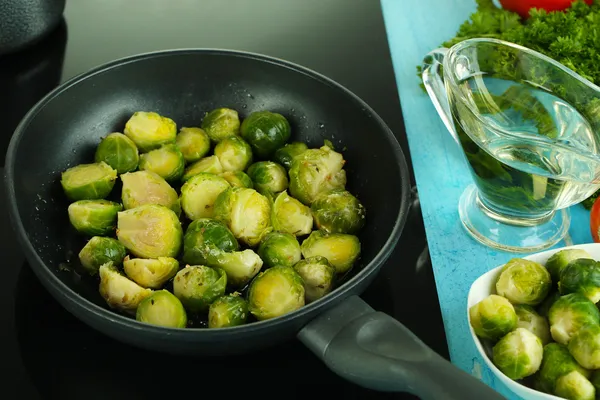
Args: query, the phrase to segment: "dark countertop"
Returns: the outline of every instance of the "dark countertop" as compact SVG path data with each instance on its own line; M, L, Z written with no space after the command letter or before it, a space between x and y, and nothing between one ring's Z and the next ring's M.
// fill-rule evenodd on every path
M154 0L68 0L64 24L36 46L13 55L0 58L0 124L1 129L0 152L4 155L11 133L26 111L42 96L62 81L104 62L132 54L170 48L205 47L245 50L282 58L309 67L345 85L372 106L394 131L410 162L401 112L379 2L336 0L321 1L233 0L180 0L173 2ZM280 393L283 386L297 397L329 387L346 398L415 398L410 396L375 393L361 389L335 376L298 342L294 341L252 356L214 359L177 358L146 352L115 342L88 328L65 311L48 295L26 264L10 229L6 213L2 211L3 280L9 284L0 294L0 346L2 399L144 399L167 395L177 397L191 390L186 386L197 385L200 397L213 382L227 376L232 385L221 389L224 395L257 392L262 394ZM420 210L416 201L399 244L391 258L363 297L372 306L399 319L435 350L447 357L447 350L433 278L426 251L426 242ZM0 211L5 209L4 186L0 187Z

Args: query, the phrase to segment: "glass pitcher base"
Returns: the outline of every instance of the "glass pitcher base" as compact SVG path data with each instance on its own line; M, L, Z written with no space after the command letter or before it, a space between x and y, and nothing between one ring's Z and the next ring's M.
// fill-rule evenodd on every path
M505 251L519 253L527 253L540 251L551 247L564 238L568 231L570 223L570 215L567 209L556 211L552 217L544 222L534 226L520 226L516 224L503 223L491 218L481 207L476 186L472 183L463 193L459 201L459 216L463 226L472 237L481 243L492 248Z

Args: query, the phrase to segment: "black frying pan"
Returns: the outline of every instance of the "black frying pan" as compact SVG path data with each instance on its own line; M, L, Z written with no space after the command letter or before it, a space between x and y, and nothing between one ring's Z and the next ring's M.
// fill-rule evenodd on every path
M501 399L498 393L437 355L396 320L371 308L357 296L368 286L397 243L405 222L409 201L409 178L403 153L391 131L374 111L351 92L317 73L290 63L259 55L221 50L178 50L141 55L112 62L73 79L46 96L28 113L17 128L7 152L6 175L11 220L27 258L37 276L55 298L68 310L87 324L113 338L140 347L177 354L221 355L254 351L296 336L335 372L360 385L377 390L411 392L425 399ZM276 319L223 329L172 329L144 324L111 311L98 294L98 281L63 268L65 260L76 256L84 242L69 229L66 211L68 205L59 183L60 172L78 163L90 162L99 139L108 133L121 130L132 113L139 110L155 111L174 119L179 126L197 126L206 111L220 106L230 107L239 111L242 118L256 110L271 110L285 115L291 123L294 139L305 141L310 146L321 146L325 138L344 149L349 190L357 195L367 208L367 223L360 237L363 250L361 259L346 282L329 295L294 312Z

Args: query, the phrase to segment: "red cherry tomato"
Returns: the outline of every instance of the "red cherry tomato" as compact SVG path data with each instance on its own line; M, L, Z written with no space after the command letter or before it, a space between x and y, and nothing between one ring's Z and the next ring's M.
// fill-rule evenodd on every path
M543 9L549 12L554 11L564 10L570 7L574 0L499 0L499 1L503 8L518 13L522 18L527 18L529 14L529 9L534 8ZM593 0L585 0L587 4L592 4Z
M597 243L600 242L600 197L598 197L594 203L591 209L590 214L590 227L593 241Z

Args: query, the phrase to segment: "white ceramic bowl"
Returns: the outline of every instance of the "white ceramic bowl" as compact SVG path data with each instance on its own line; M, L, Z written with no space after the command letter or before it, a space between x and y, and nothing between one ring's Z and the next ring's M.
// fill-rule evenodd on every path
M476 335L470 323L470 319L468 309L491 294L496 294L495 284L503 266L503 264L489 271L473 282L468 295L467 314L469 321L469 328L474 342L478 351L485 362L494 375L499 379L512 391L524 399L529 400L565 400L558 397L535 390L525 386L511 379L505 375L495 366L491 360L491 348L486 348ZM596 260L600 260L600 243L577 245L554 249L531 255L522 258L545 264L549 257L560 250L569 249L582 249L586 251Z

